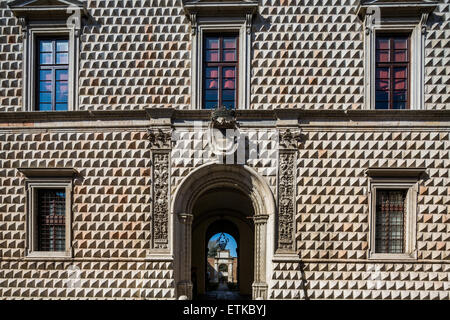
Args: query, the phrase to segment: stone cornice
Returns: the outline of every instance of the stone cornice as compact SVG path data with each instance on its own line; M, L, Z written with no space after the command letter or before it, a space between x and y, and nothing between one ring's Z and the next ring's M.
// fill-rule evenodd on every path
M17 168L17 170L29 178L34 177L71 177L71 178L78 174L77 170L73 168L50 168L44 167L46 168Z
M416 124L434 122L444 123L450 121L450 110L311 110L289 109L274 109L272 110L236 110L236 117L237 121L279 120L277 119L290 120L293 124L296 120L301 125L316 121L325 121L329 123L342 122L400 122L412 122ZM209 121L211 117L211 110L178 110L170 108L148 108L144 110L106 111L60 111L38 112L0 112L0 128L20 126L25 127L31 127L35 124L44 122L50 125L57 122L65 122L63 123L90 121L121 121L132 120L149 121L149 125L163 122L167 126L167 121L184 120L202 120Z

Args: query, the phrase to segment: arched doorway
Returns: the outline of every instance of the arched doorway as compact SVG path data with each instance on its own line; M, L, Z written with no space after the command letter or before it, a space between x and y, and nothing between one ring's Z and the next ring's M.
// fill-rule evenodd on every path
M240 276L244 274L243 269L247 269L246 275L251 275L247 281L247 285L242 287L251 292L252 299L267 298L267 272L273 248L273 232L275 204L272 192L264 179L250 167L243 165L207 164L196 169L185 178L177 189L174 195L172 205L174 231L173 235L176 288L178 297L184 296L193 299L193 288L199 293L204 287L205 264L204 260L206 249L205 238L208 227L218 220L226 220L239 227L240 243L246 243L250 247L247 262L241 261L240 266ZM240 279L242 286L245 279ZM267 225L271 226L269 233ZM244 234L248 239L243 239Z
M193 286L193 298L204 298L208 290L207 266L208 250L208 240L215 234L224 232L230 234L237 242L238 268L237 272L238 284L238 294L229 295L221 294L216 295L218 299L247 299L251 297L252 291L254 258L254 225L253 220L254 212L250 198L238 190L227 188L218 188L209 190L202 194L197 200L193 208L192 237L192 268L197 271L196 275L192 278ZM222 257L216 262L225 262L226 258ZM208 299L213 297L208 294Z

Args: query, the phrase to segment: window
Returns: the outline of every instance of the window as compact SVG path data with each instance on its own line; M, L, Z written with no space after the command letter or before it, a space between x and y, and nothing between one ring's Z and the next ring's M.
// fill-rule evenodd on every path
M36 54L38 70L37 74L38 78L38 82L36 86L37 94L37 106L36 110L40 111L63 110L68 110L68 91L69 57L69 43L68 39L38 39L38 54Z
M37 189L38 225L38 247L39 251L65 251L65 237L66 195L64 189Z
M370 216L369 225L370 233L368 259L389 259L393 260L412 259L417 259L416 240L416 219L418 190L421 177L426 172L426 168L367 168L366 173L369 178L369 191L370 195L369 200Z
M22 101L24 111L44 111L77 110L79 101L78 96L78 82L80 54L79 49L83 23L83 18L89 15L84 1L72 0L56 0L50 1L28 0L12 0L7 3L8 7L21 25L23 45L23 94Z
M212 1L199 4L198 0L187 0L182 2L183 9L190 22L190 29L192 37L191 56L191 97L190 101L192 109L210 109L223 106L236 109L249 109L251 86L250 87L252 49L251 48L253 19L258 11L259 1L236 1L220 2Z
M403 1L394 1L382 0L378 1L366 0L361 0L356 11L364 26L364 97L366 109L425 109L425 47L428 35L427 29L429 16L437 7L437 2L407 0Z
M405 109L409 108L409 81L410 45L409 36L405 35L392 35L390 36L381 34L376 36L376 52L375 87L376 91L375 104L375 109Z
M203 107L206 109L213 109L224 106L229 109L236 108L237 97L238 63L238 35L205 35L203 48L204 46L204 73L203 86L204 90L203 95Z
M405 215L405 211L406 207L405 203L407 191L403 190L377 190L376 199L376 246L375 253L403 253L405 248L404 243Z
M27 213L27 241L26 258L37 259L72 258L71 225L71 209L72 179L78 172L72 168L18 168L18 171L24 175L26 179Z

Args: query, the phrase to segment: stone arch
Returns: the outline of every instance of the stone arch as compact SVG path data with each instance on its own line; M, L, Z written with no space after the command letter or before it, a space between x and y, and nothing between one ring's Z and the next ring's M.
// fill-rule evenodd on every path
M173 223L174 263L177 297L186 296L192 299L191 264L191 239L193 212L194 204L201 195L209 190L226 187L232 189L238 190L249 197L252 203L254 211L253 219L255 227L255 243L254 250L255 262L254 281L252 287L252 295L254 299L267 297L266 271L267 267L267 248L273 244L267 241L269 234L273 236L273 232L267 232L269 223L273 226L276 209L275 201L272 191L263 177L250 167L245 165L230 165L211 163L199 167L186 176L178 187L172 199L171 210L173 217Z

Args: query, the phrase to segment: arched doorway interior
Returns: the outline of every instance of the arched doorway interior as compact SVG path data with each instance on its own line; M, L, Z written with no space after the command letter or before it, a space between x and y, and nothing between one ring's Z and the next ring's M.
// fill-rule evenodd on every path
M198 244L197 233L203 239L199 250L205 250L205 235L207 227L216 220L222 219L229 220L236 224L248 224L253 225L252 232L240 232L240 243L244 243L242 238L243 234L252 237L245 242L251 243L253 267L249 264L241 263L240 267L253 268L248 273L252 274L251 294L253 299L267 299L267 275L269 256L273 249L273 241L269 241L268 236L273 236L273 232L267 232L269 224L273 229L275 209L275 203L273 195L265 180L251 168L245 165L207 164L196 169L185 178L177 189L174 195L172 205L174 228L173 239L175 254L175 273L177 297L186 296L191 300L193 296L193 285L192 281L193 259L197 259L193 254L193 243ZM197 271L196 276L197 290L204 281L197 279L205 273ZM201 232L196 230L201 220L208 221ZM201 197L212 197L207 201L202 201ZM227 192L234 194L231 198L225 195ZM198 268L198 264L194 260L194 269Z

